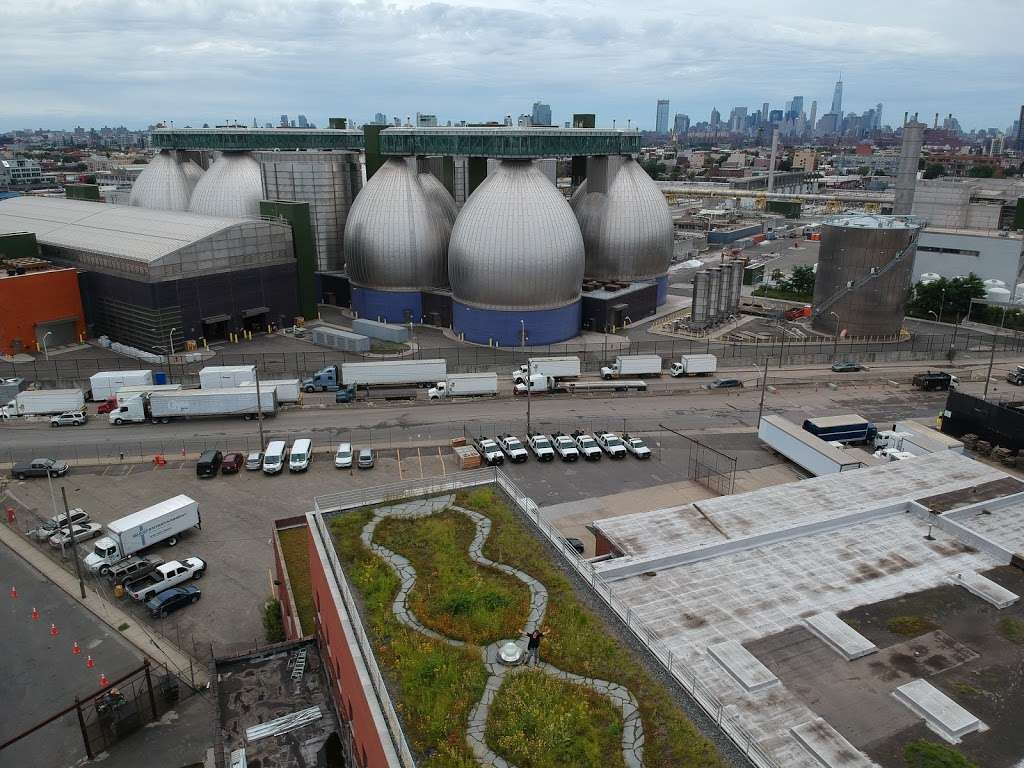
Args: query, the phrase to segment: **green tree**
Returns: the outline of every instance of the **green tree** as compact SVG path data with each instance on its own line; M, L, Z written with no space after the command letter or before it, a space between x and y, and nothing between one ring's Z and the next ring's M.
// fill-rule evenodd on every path
M863 165L858 168L858 174L862 176L868 176L870 173L870 167L866 165Z
M656 160L652 159L650 160L646 160L641 163L641 167L645 170L652 179L657 180L663 180L666 169L666 165Z
M932 179L946 175L946 171L943 165L938 163L931 163L926 166L924 173L924 179Z
M793 267L790 276L787 281L788 289L794 293L812 296L814 291L815 281L816 276L812 265L798 265Z
M972 299L985 298L986 289L982 280L976 274L972 273L965 278L956 278L949 280L942 278L926 284L919 282L912 288L912 296L908 306L908 311L911 315L923 318L931 318L933 311L937 316L941 310L943 321L954 321L967 315Z
M974 178L992 178L995 174L994 168L990 165L976 165L969 168L967 175Z

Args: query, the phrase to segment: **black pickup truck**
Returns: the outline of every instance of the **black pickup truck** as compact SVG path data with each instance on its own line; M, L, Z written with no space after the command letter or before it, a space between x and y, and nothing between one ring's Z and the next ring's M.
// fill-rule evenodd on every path
M28 477L59 477L65 475L69 470L69 465L65 462L47 458L37 458L27 462L15 463L11 470L11 475L20 481Z

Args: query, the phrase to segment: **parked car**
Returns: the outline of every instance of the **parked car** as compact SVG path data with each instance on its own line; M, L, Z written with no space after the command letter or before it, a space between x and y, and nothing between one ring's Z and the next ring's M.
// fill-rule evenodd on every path
M86 522L72 525L70 535L65 527L54 533L48 540L51 546L58 548L72 544L96 538L102 534L103 526L94 522Z
M73 426L85 425L87 419L87 414L83 411L68 411L55 416L51 417L50 422L50 427Z
M245 462L245 458L241 453L233 452L224 456L221 466L221 470L222 474L237 474L241 469Z
M140 557L132 556L109 567L106 575L111 584L115 586L149 574L165 561L158 556Z
M27 462L20 462L13 465L11 472L16 479L22 480L28 477L59 477L68 473L70 467L66 462L48 458L37 458Z
M858 363L850 361L844 362L836 362L831 365L831 370L838 373L857 372L864 370L864 366Z
M197 602L201 597L201 591L196 585L185 585L168 589L152 598L146 602L146 606L152 618L162 618L184 606Z
M569 462L578 460L580 454L575 442L572 438L559 432L557 432L551 435L554 449L562 460Z
M623 436L623 441L627 451L639 459L647 459L651 457L651 452L649 448L642 439L630 436L627 432Z
M338 445L335 456L334 462L336 468L351 468L353 461L353 455L351 443L343 442Z
M734 388L739 387L743 387L743 383L737 379L717 379L706 386L709 389Z
M367 448L360 449L357 460L358 469L366 469L373 468L375 461L375 454L373 449Z
M223 460L223 455L221 451L217 450L207 450L202 453L199 458L196 465L196 473L197 477L204 478L213 477L217 475Z
M578 537L564 537L563 541L576 552L580 555L584 555L585 551L584 543Z
M600 447L612 458L624 458L627 454L627 450L621 438L613 432L598 430L595 435L595 438Z
M581 431L577 430L571 434L583 458L588 461L600 461L602 454L602 450L592 436Z
M497 436L497 442L511 463L519 463L524 462L528 459L528 454L522 443L516 436L509 434L502 434Z
M245 461L245 469L248 471L258 471L262 468L263 454L261 451L255 451L249 453Z
M528 443L537 460L542 462L549 461L553 461L555 454L550 442L547 436L541 433L528 434Z
M473 439L473 445L481 455L488 465L500 465L504 463L504 455L498 443L491 439L486 437L478 437Z
M30 533L30 536L40 541L48 540L52 536L60 530L66 530L68 523L72 525L90 523L90 517L85 511L79 508L69 510L69 516L62 513L44 520L40 525Z
M149 573L143 576L129 580L125 584L125 589L132 599L140 601L147 601L156 595L191 579L201 579L207 567L203 560L197 557L190 557L179 561L175 560L158 566Z

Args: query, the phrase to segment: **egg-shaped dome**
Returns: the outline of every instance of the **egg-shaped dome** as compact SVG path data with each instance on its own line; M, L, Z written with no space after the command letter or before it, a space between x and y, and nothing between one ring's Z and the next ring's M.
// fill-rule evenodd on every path
M447 285L447 251L450 229L440 209L428 197L418 177L413 158L389 158L373 175L355 198L348 214L344 235L344 250L349 277L354 285L381 290L414 290Z
M452 195L440 180L430 172L422 171L418 175L420 183L429 200L441 211L450 228L453 226L458 214L458 207Z
M259 202L263 199L262 178L259 165L248 152L224 152L199 179L192 193L188 209L192 212L212 216L239 218L259 216Z
M186 175L174 154L168 150L162 150L152 159L133 184L129 197L129 205L151 209L181 211L188 210L191 189Z
M571 207L546 176L528 160L503 160L469 197L456 219L449 248L449 278L456 301L479 308L523 310L562 307L580 299L584 262L583 239Z
M592 191L589 184L581 185L573 207L584 239L586 259L585 273L587 278L602 280L638 280L656 278L665 274L671 261L673 246L673 224L670 210L664 196L640 165L629 157L609 158L609 166L614 159L618 167L610 178L606 192Z
M189 185L189 190L190 194L204 174L204 169L192 160L185 160L181 162L181 166Z

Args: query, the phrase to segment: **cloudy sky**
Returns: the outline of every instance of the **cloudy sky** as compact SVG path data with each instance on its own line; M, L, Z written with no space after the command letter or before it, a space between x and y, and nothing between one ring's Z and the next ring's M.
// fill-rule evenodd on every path
M656 98L670 98L672 110L704 121L715 105L725 116L734 105L757 107L767 99L775 108L796 94L819 101L818 115L826 111L840 70L845 84L844 109L862 111L883 101L885 122L898 122L906 109L931 122L932 114L953 112L965 127L1008 127L1021 105L1019 29L1020 0L885 0L807 0L711 2L707 0L451 0L447 2L312 0L13 0L0 3L0 28L5 49L0 75L0 129L112 124L140 127L159 120L196 125L233 119L275 121L281 113L304 114L320 125L332 114L367 122L378 110L390 116L431 112L443 120L486 120L527 112L535 99L551 103L555 121L568 120L572 112L597 112L599 125L654 127Z

